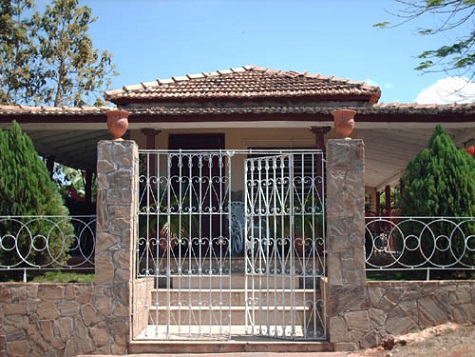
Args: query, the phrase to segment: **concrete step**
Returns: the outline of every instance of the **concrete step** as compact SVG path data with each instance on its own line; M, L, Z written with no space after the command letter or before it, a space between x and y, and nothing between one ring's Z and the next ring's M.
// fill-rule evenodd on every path
M246 289L207 289L203 290L197 289L187 289L183 290L173 289L153 289L150 304L157 306L176 306L180 305L191 306L202 306L245 306L246 300ZM287 306L291 305L300 306L311 306L315 300L320 298L319 293L312 290L294 289L296 290L285 289L281 290L249 290L247 295L248 299L255 301L259 301L266 305L279 306Z
M230 339L237 340L253 340L264 337L275 339L291 339L295 341L310 340L323 340L326 336L324 335L322 326L312 325L303 326L279 325L264 325L248 326L242 325L209 325L193 326L195 325L182 326L150 325L139 334L134 340L138 341L155 340L163 341L166 340L179 340L183 341L196 340L196 341L210 339L226 341Z
M219 340L202 340L191 339L187 341L182 339L178 341L174 340L163 340L159 341L141 340L134 340L129 345L129 354L161 353L180 354L214 353L226 355L233 353L242 353L249 352L250 356L254 356L258 353L282 353L286 355L290 353L310 353L315 354L319 352L334 352L334 344L323 341L301 341L273 339L266 337L256 337L246 336L237 339L235 338Z
M285 289L295 289L300 287L300 281L299 277L281 276L277 275L273 276L256 275L247 277L243 274L233 274L231 275L184 275L172 276L170 280L170 287L176 289L244 289L246 286L246 278L247 280L247 288L262 289L280 290Z
M166 306L152 306L149 310L149 325L191 326L216 325L214 326L239 325L244 325L247 317L249 323L255 326L259 325L270 326L275 325L282 326L290 324L297 326L301 326L308 325L308 321L313 321L313 309L302 306L297 306L292 308L288 306L256 307L252 308L248 311L246 317L246 308L243 306L171 306L167 308Z

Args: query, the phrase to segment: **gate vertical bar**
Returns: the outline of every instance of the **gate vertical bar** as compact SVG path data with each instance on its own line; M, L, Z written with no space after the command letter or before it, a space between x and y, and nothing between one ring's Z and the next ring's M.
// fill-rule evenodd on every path
M295 316L295 284L296 270L294 258L295 236L295 205L294 188L295 184L294 179L294 155L290 153L288 162L289 168L289 185L290 213L289 211L290 217L290 244L289 248L290 252L290 283L291 289L290 293L291 301L291 335L295 337L295 323L296 325Z

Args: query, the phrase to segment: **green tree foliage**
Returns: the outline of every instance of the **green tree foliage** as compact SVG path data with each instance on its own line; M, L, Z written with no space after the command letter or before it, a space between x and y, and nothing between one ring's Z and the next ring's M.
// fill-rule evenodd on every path
M77 106L88 104L103 104L99 95L110 83L110 77L117 74L111 61L112 57L109 52L96 50L88 33L90 25L96 21L90 8L86 6L79 7L79 0L52 0L51 4L47 5L43 13L33 10L34 0L0 0L2 13L0 31L3 52L0 56L0 87L4 89L0 94L0 101L7 103L30 104L38 105L42 104L58 106L64 105Z
M404 187L401 193L401 211L404 216L421 217L475 217L475 166L473 158L463 149L457 149L450 137L441 126L437 126L433 135L430 139L428 148L419 153L415 159L409 163L403 177ZM408 223L405 227L405 236L418 237L419 242L412 238L405 242L414 251L406 256L412 263L423 261L420 252L425 257L433 256L432 261L440 263L446 263L453 260L453 256L460 257L465 254L466 259L469 252L465 250L465 238L475 233L475 227L473 223L464 225L455 230L453 224L443 220L426 227L426 220L420 219L420 223ZM469 260L473 261L473 253ZM420 248L415 249L419 243Z
M463 149L457 149L451 138L441 126L437 126L435 132L429 142L429 147L421 152L413 161L408 164L407 169L403 177L404 187L401 199L401 208L406 216L434 216L457 217L470 217L475 216L475 167L473 158Z
M422 35L440 35L447 39L448 43L438 48L423 51L418 57L422 60L416 69L422 71L444 71L451 72L456 75L464 75L470 78L474 77L475 53L473 46L475 42L475 30L473 24L473 16L475 12L475 0L395 0L404 7L398 13L394 14L399 20L395 26L430 16L434 23L433 28L422 28L418 29L418 33ZM386 21L373 25L377 27L389 27L393 23ZM462 28L465 33L461 36L459 32ZM467 26L466 30L463 26Z
M88 35L89 25L96 21L92 16L92 9L86 6L78 7L78 0L54 0L52 6L48 5L41 19L37 18L41 30L39 34L40 52L41 56L45 61L43 71L46 75L47 81L54 84L45 93L45 98L49 103L52 99L54 106L65 104L82 105L87 102L86 96L96 92L109 82L103 78L111 72L111 54L106 51L101 53L93 47L92 39Z
M22 132L20 127L15 121L10 131L0 130L0 193L0 216L65 216L69 213L55 184L51 179L44 163L39 157L30 138ZM10 219L0 221L0 236L4 237L9 234L13 236L18 236L17 243L20 254L30 262L40 265L50 264L56 262L64 262L67 258L67 249L70 245L73 229L68 219L58 217L42 220L30 217L19 220ZM0 256L0 262L7 265L16 264L20 261L15 251L5 252L5 248L13 247L14 243L12 239L4 239ZM29 224L23 225L29 220Z
M38 51L35 45L34 40L37 30L32 18L24 15L28 11L32 12L33 0L0 0L0 103L9 103L14 102L18 103L27 102L29 98L33 97L35 92L40 85L42 79L38 71Z

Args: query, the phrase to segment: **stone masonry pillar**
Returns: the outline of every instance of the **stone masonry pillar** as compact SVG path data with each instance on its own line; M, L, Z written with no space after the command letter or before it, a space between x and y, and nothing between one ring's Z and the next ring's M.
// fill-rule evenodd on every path
M339 139L327 141L327 173L326 177L327 197L326 213L327 217L327 237L328 241L327 254L327 305L329 333L330 342L334 343L336 350L349 350L357 348L370 329L370 322L368 314L369 302L366 285L364 236L365 232L364 210L365 200L364 155L364 145L362 140L352 140Z
M134 141L100 141L98 145L97 182L97 217L95 263L95 284L94 303L103 320L97 327L94 333L99 341L99 348L95 353L112 354L126 354L131 334L133 266L134 242L136 227L136 218L138 167L138 148Z

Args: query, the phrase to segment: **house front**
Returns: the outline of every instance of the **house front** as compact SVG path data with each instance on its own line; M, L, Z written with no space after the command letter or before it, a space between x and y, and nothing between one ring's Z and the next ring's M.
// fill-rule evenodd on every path
M356 128L351 137L364 139L366 151L366 186L372 200L389 185L397 183L408 162L426 146L436 124L442 124L460 149L474 144L474 104L425 105L397 103L378 103L381 89L359 82L303 72L274 70L255 66L244 67L207 73L191 74L132 85L106 92L105 97L119 108L130 110L128 138L136 141L142 149L195 149L306 148L323 149L328 138L338 137L334 131L332 111L339 108L355 109ZM107 107L60 108L1 105L0 110L0 126L8 128L12 120L17 120L33 140L39 153L46 158L92 173L96 171L97 141L112 138L105 126ZM236 191L243 183L239 174L235 179Z
M300 72L274 70L253 66L244 67L142 83L106 92L105 98L128 113L128 131L124 137L138 143L139 168L136 213L137 229L134 273L143 283L140 303L135 300L133 316L146 316L133 323L133 340L204 340L228 339L234 336L266 337L275 340L325 341L328 337L327 288L324 282L327 275L326 198L326 144L328 140L341 138L333 127L335 110L354 109L356 126L350 137L364 140L364 178L368 210L378 211L379 194L398 182L408 162L426 146L436 124L442 124L459 147L471 146L475 137L474 105L379 104L380 89L361 82ZM88 171L90 181L98 160L105 160L104 156L97 157L97 141L111 137L106 128L106 114L112 108L36 108L17 106L0 106L0 125L7 128L11 120L17 120L44 157Z

